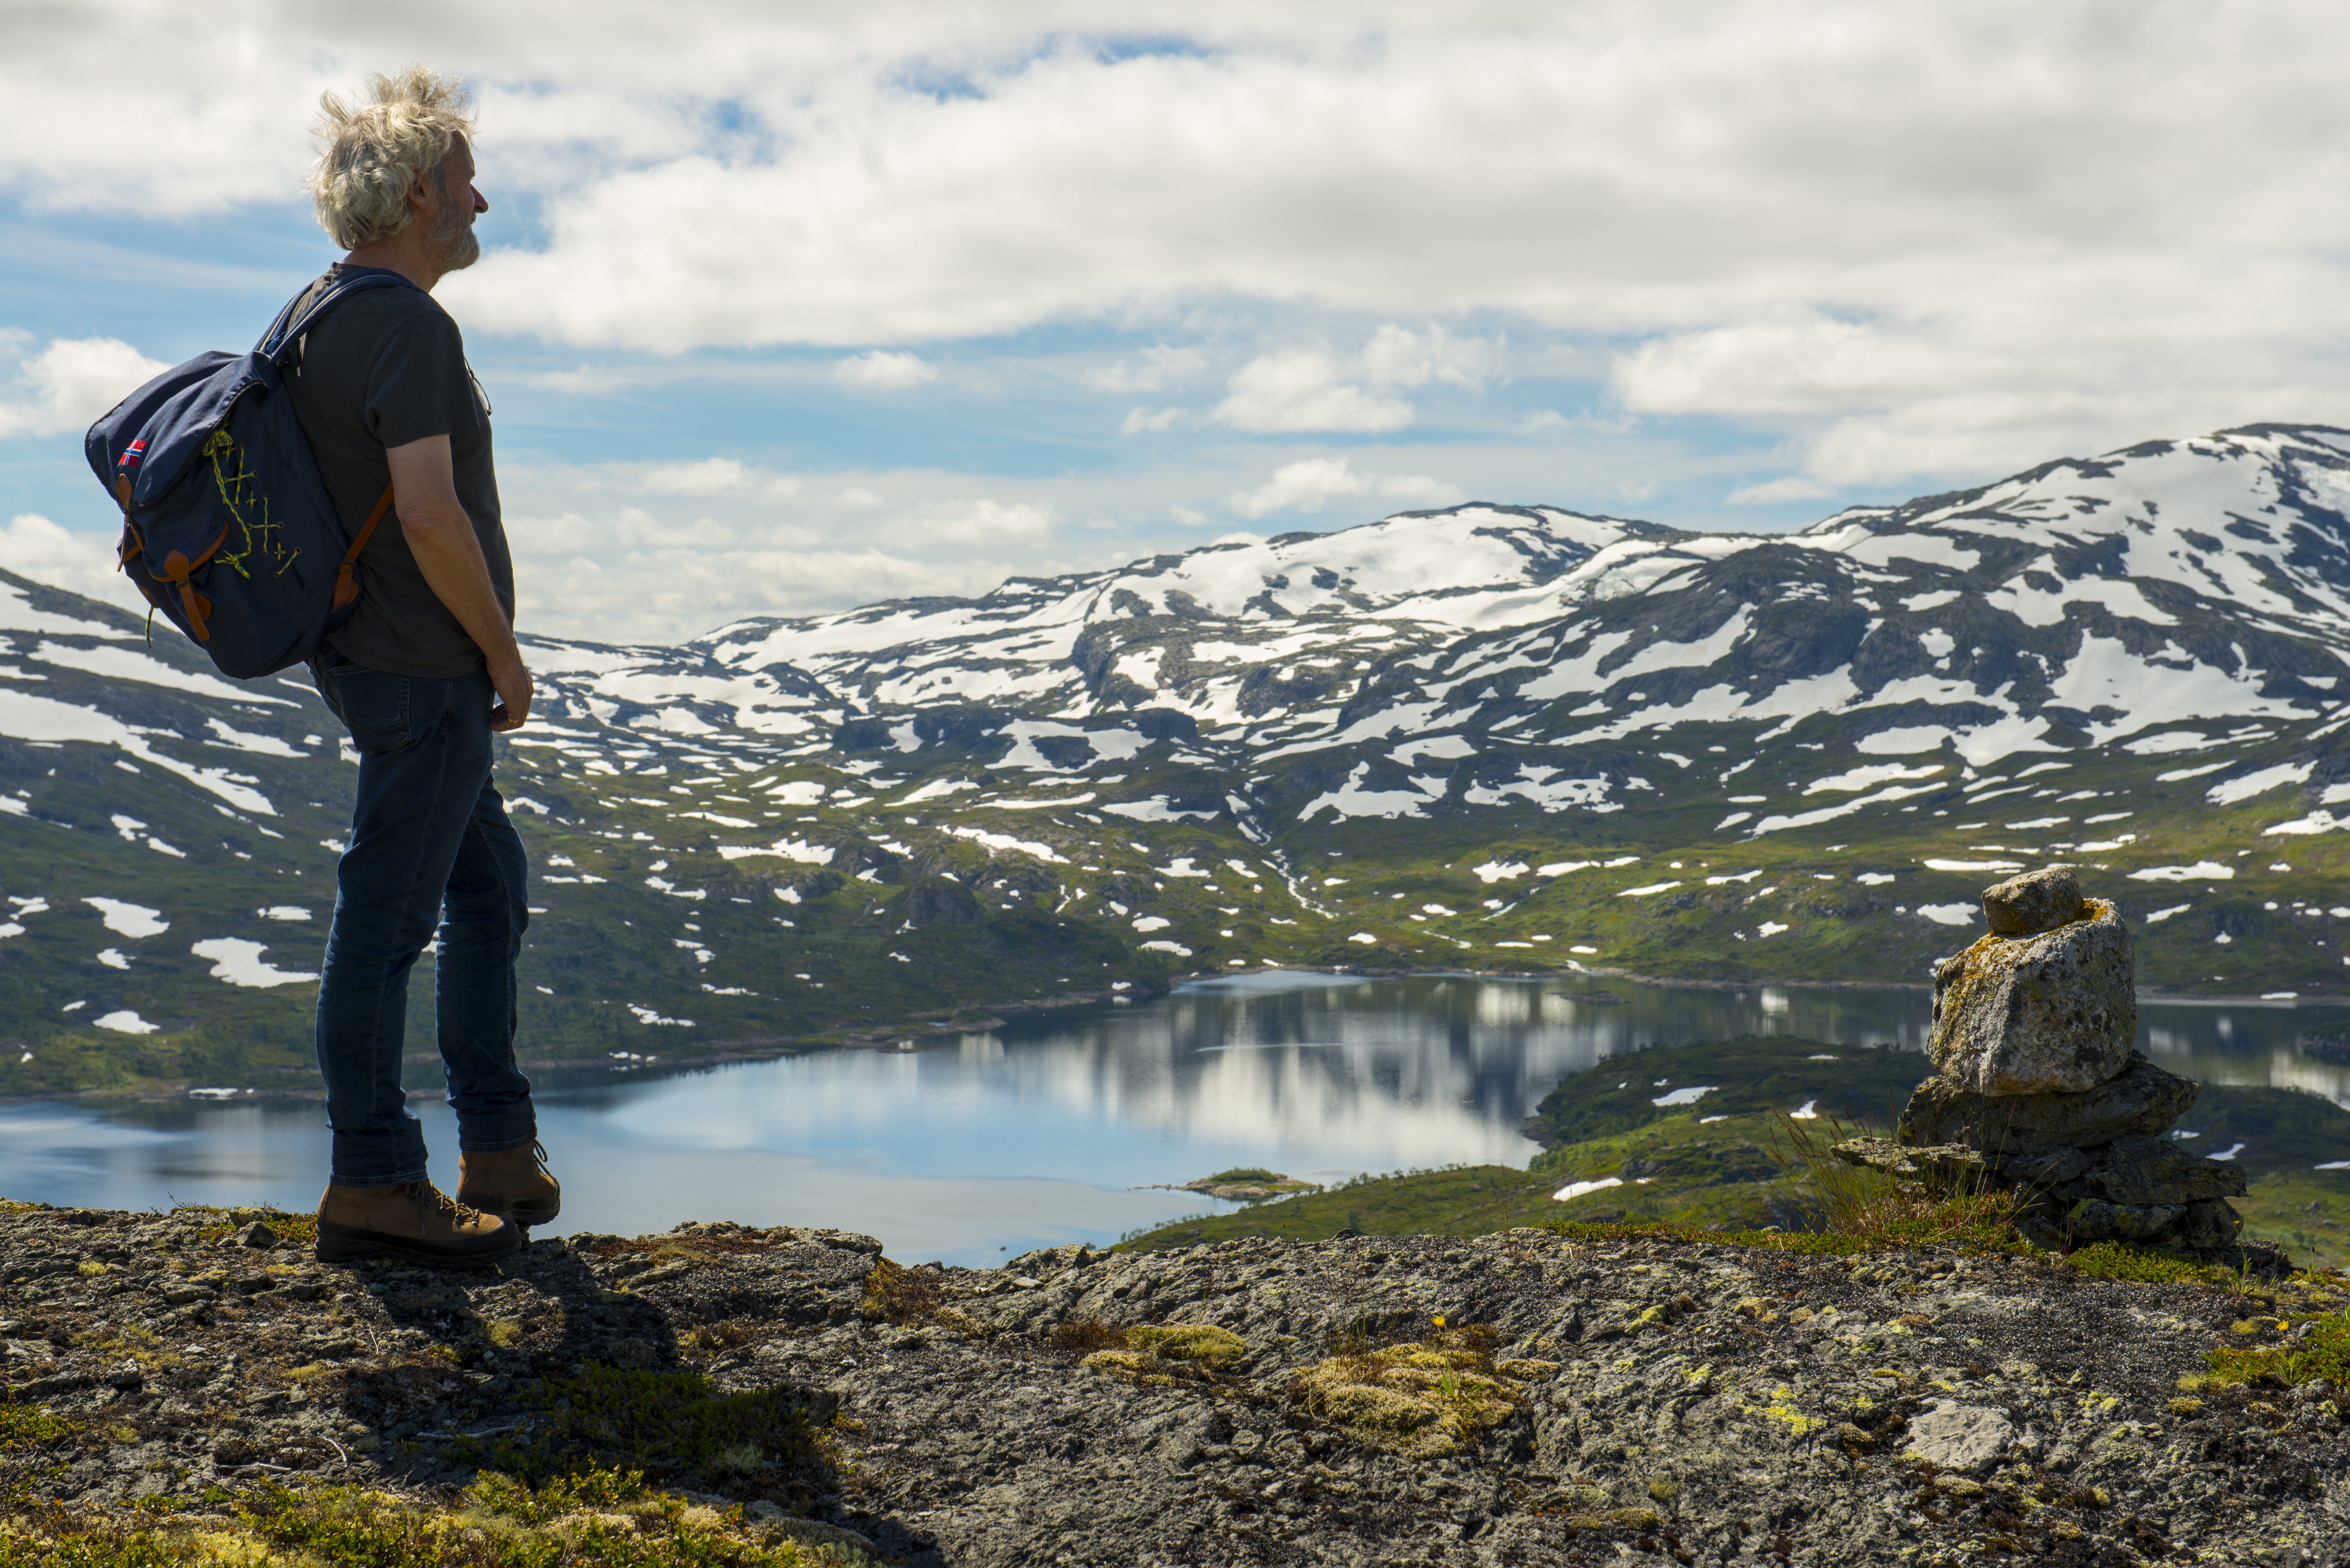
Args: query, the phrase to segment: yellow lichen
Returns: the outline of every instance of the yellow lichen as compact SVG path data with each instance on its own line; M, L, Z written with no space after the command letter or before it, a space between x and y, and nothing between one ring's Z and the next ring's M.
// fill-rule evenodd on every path
M1794 1407L1793 1388L1783 1384L1774 1390L1769 1402L1760 1407L1744 1407L1748 1410L1786 1426L1794 1437L1804 1437L1829 1425L1826 1418L1804 1414Z

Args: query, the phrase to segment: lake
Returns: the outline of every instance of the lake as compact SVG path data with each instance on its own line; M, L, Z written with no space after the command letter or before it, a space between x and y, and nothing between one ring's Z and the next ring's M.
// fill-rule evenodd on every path
M1517 1131L1536 1101L1561 1078L1634 1046L1777 1033L1852 1044L1891 1042L1922 1051L1930 1005L1923 990L1898 988L1707 990L1571 976L1516 981L1440 975L1387 980L1264 971L1193 983L1145 1003L1054 1010L987 1033L930 1037L910 1051L831 1051L709 1069L534 1073L543 1137L567 1189L562 1231L649 1231L691 1218L837 1227L880 1236L893 1257L983 1265L1039 1245L1113 1240L1127 1231L1227 1206L1184 1193L1146 1189L1256 1164L1315 1181L1459 1162L1523 1165L1537 1149ZM114 1106L49 1101L0 1106L0 1195L63 1205L140 1209L177 1201L316 1208L328 1140L316 1103L192 1101ZM2301 1056L2293 1042L2314 1014L2288 1003L2145 1003L2140 1008L2140 1045L2171 1070L2209 1082L2303 1086L2350 1106L2350 1071ZM421 1102L437 1179L453 1190L457 1151L446 1106Z

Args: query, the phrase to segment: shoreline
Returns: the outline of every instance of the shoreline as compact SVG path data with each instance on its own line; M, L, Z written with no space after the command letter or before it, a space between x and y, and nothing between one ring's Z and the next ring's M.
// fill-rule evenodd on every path
M899 1051L920 1048L922 1040L1001 1029L1010 1015L1111 1002L1125 994L1104 990L994 1002L974 1010L983 1016L967 1023L942 1023L929 1020L861 1029L853 1033L754 1036L715 1042L685 1054L660 1054L632 1061L616 1061L611 1054L525 1059L517 1064L525 1070L580 1072L600 1070L615 1076L653 1066L673 1071L703 1069L840 1050ZM1460 978L1481 980L1537 981L1573 978L1617 981L1668 989L1736 992L1765 990L1848 991L1904 991L1931 993L1929 983L1893 981L1678 979L1607 967L1471 970L1453 966L1399 967L1267 963L1246 970L1190 971L1172 976L1168 990L1129 999L1153 1002L1184 985L1282 972L1366 979ZM99 1100L135 1104L182 1103L193 1097L239 1103L323 1101L322 1087L223 1086L226 1093L210 1094L190 1080L159 1080L126 1086L0 1095L0 1106ZM2350 1008L2350 996L2309 998L2200 993L2140 986L2136 993L2140 1003L2203 1007L2241 1007L2277 1011ZM445 1098L443 1090L410 1090L411 1103ZM403 1065L427 1066L439 1061L434 1055L403 1056ZM311 1073L307 1066L276 1071Z

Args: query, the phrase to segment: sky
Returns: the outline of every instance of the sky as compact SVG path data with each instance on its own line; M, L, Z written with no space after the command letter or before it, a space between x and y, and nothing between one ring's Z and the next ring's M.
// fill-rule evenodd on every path
M2350 424L2349 10L2262 1L1447 0L1447 5L1215 0L625 3L14 0L0 8L0 565L116 599L110 507L79 456L81 429L150 374L209 348L243 348L333 254L302 190L317 96L417 60L465 78L476 94L484 260L439 286L489 394L525 629L605 641L675 641L749 615L805 615L908 594L981 594L1007 577L1093 569L1235 535L1327 530L1473 499L1757 533L1991 480L2047 460L2267 420Z

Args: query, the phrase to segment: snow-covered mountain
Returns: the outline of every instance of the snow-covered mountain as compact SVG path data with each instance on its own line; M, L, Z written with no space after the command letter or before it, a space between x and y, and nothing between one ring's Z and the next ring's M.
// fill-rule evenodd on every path
M2008 868L2058 856L2081 862L2137 922L2147 978L2184 989L2340 991L2350 888L2335 888L2350 774L2336 748L2350 693L2350 431L2272 424L2053 462L1981 489L1844 513L1793 535L1703 535L1555 509L1477 504L1157 557L1103 572L1009 582L983 598L893 601L827 617L741 621L673 649L526 640L544 685L538 721L507 743L504 775L539 851L529 1029L549 1053L638 1054L652 1041L792 1036L1043 992L1156 985L1172 970L1271 961L1619 966L1644 972L1880 978L1907 974L1964 935L1972 891ZM303 680L225 681L172 630L0 573L0 1036L87 1079L136 1042L187 1074L212 1040L256 1033L296 1042L348 794L348 755Z
M1421 816L1523 804L1552 812L1603 812L1724 782L1695 740L1751 764L1759 746L1884 757L1883 778L1956 778L2009 757L2114 746L2145 756L2210 748L2262 726L2308 723L2339 706L2350 617L2350 433L2323 427L2263 426L2051 463L1979 490L1843 513L1794 535L1701 535L1550 509L1474 504L1344 530L1206 547L1092 575L1011 582L979 600L898 600L830 617L742 621L676 649L544 649L588 713L678 733L758 733L886 755L901 769L969 756L1008 782L1098 783L1105 809L1213 811L1212 791L1180 804L1118 789L1128 761L1154 748L1218 769L1254 826L1337 815ZM1747 835L1789 825L1766 810L1744 814Z

